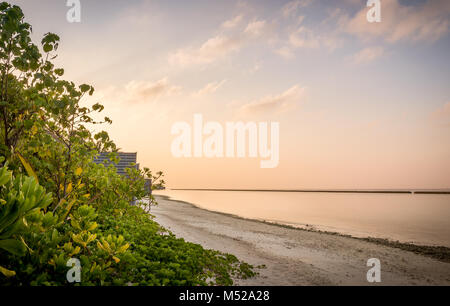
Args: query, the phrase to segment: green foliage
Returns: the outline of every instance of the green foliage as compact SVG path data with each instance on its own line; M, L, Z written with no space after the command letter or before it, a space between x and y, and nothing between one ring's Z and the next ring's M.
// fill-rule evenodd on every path
M108 234L123 236L130 245L129 251L119 256L124 275L120 277L126 279L137 285L173 285L178 286L183 285L188 286L213 284L222 285L232 285L232 276L244 278L255 276L251 266L240 262L234 255L225 254L215 251L203 249L200 245L186 242L182 239L178 239L170 232L162 228L155 222L139 207L131 207L125 215L112 211L106 210L99 215L101 230Z
M151 190L164 187L163 172L154 174L147 168L140 170L131 167L125 176L118 175L113 165L97 165L92 160L101 152L110 152L110 161L117 162L116 146L105 131L94 133L87 127L112 122L106 117L100 121L95 120L105 107L98 103L88 107L83 99L94 94L94 87L84 84L79 86L63 79L64 69L55 67L53 63L59 44L59 36L48 32L41 41L41 50L31 41L31 26L25 22L22 9L1 1L0 13L0 285L69 285L66 278L68 259L78 258L82 266L81 285L232 285L232 276L249 277L254 275L252 267L239 261L235 256L204 249L199 245L188 243L160 227L147 212L148 205L130 206L143 199L149 199L149 205L157 204L146 186L146 179L152 181Z
M7 166L0 168L0 248L16 256L24 256L27 250L27 247L23 239L20 235L25 232L28 225L27 221L27 217L37 211L45 208L51 203L52 199L50 194L46 194L44 188L38 185L34 178L19 176L14 179L12 172L7 169ZM2 267L0 271L6 276L13 276L15 273Z
M20 254L13 252L0 252L0 263L8 263L1 271L10 278L0 278L0 285L68 285L66 278L68 259L75 257L80 259L82 266L82 285L207 285L211 284L224 285L232 285L232 276L244 278L256 275L250 266L241 262L234 256L204 249L199 245L185 242L159 226L141 207L131 206L126 202L119 202L114 205L95 208L89 205L81 205L70 214L70 222L61 222L58 216L43 209L51 200L37 184L33 178L26 177L22 181L33 182L33 189L20 184L23 195L31 196L30 190L38 190L36 199L43 199L32 205L36 210L21 214L25 216L21 228L21 241L26 241L28 251L23 246ZM14 179L11 172L2 167L0 181L11 184ZM15 269L15 274L8 275L9 269Z

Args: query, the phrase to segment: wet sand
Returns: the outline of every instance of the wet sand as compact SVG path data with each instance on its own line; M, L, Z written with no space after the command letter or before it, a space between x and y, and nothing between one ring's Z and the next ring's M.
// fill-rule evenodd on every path
M236 255L239 259L255 266L265 265L264 269L258 269L260 275L252 279L235 281L235 285L283 285L374 285L367 282L366 275L370 267L366 267L368 258L378 258L381 262L381 285L450 285L450 263L388 246L349 237L289 228L204 210L184 202L168 200L166 197L157 197L159 205L152 208L151 212L157 222L177 236L194 243L200 244L204 247Z

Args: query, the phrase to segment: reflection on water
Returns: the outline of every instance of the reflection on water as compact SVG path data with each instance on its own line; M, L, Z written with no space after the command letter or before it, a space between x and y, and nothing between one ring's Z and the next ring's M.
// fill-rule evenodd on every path
M237 215L246 218L256 219L302 227L312 227L316 229L336 232L361 237L377 237L421 244L450 246L450 195L375 194L305 193L262 192L216 191L179 191L167 190L155 192L155 195L166 195L176 200L180 200L192 203L199 207L210 210Z

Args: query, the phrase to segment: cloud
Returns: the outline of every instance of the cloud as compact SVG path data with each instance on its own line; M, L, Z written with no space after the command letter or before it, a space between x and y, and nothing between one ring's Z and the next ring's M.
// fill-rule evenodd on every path
M285 46L276 50L275 53L276 53L285 59L291 59L295 58L295 56L291 48Z
M172 65L186 66L200 64L210 64L217 60L225 57L229 54L238 50L242 47L242 40L238 37L219 35L209 39L198 48L187 48L181 49L172 54L169 55L169 63Z
M259 38L267 33L267 22L264 20L256 20L249 23L245 29L237 32L224 34L222 33L215 36L207 40L199 47L189 47L180 49L173 53L169 54L168 60L171 65L184 67L196 65L203 65L210 64L224 58L233 53L238 51L245 46Z
M382 23L369 23L366 18L369 8L364 5L365 1L353 0L348 0L347 4L356 5L359 1L360 9L356 14L350 17L346 11L340 8L329 11L327 18L314 28L304 26L301 22L294 30L290 29L287 35L287 39L282 46L275 50L275 53L286 59L291 59L295 57L296 49L324 49L330 52L342 47L347 33L358 37L365 43L377 38L392 43L403 41L419 42L424 41L434 42L448 33L450 26L450 1L428 0L421 4L403 5L397 0L382 0ZM380 47L367 47L351 57L352 61L356 64L368 63L377 59L385 54L385 50ZM291 1L283 7L284 15L289 17L294 15L302 21L302 16L298 16L296 12L308 3L301 1Z
M238 15L231 19L224 22L222 25L223 28L230 29L234 28L240 24L243 18L243 16L242 15Z
M301 8L309 6L312 2L312 0L296 0L289 2L282 7L282 12L283 16L287 18L296 14L297 11Z
M369 47L362 50L355 54L352 58L352 62L356 64L365 64L371 62L384 55L384 49L381 47Z
M297 48L306 48L310 49L321 48L325 48L332 51L341 46L342 42L336 35L330 34L318 34L310 29L302 26L293 32L289 35L289 42L292 47Z
M407 41L414 42L425 41L434 42L448 33L450 24L450 1L433 0L429 0L420 5L401 5L398 0L382 0L381 17L382 19L380 23L368 23L366 16L369 8L363 8L352 18L347 17L343 18L340 27L343 31L357 36L363 40L367 40L375 38L381 38L391 43L395 43L401 41Z
M138 81L134 80L129 82L125 85L120 87L116 86L110 86L97 92L95 98L110 101L115 103L132 104L140 104L152 102L164 97L168 97L177 94L181 91L181 87L175 86L170 83L167 77L154 82L144 81Z
M298 15L292 20L290 25L285 33L286 37L280 47L274 51L275 53L286 59L291 59L295 58L295 53L296 49L323 49L331 52L343 46L343 41L342 32L338 29L336 29L336 25L341 17L342 13L341 9L337 9L328 12L328 17L317 25L314 29L306 26L302 25L305 18L305 15ZM311 1L309 2L301 2L293 1L284 7L290 12L295 8L300 8L298 7L309 5Z
M199 97L207 95L214 93L220 88L227 82L227 80L223 80L219 82L212 82L207 84L206 86L195 93L194 94L195 97Z
M266 28L266 21L264 20L258 20L256 21L250 22L244 32L245 33L254 36L261 36Z
M290 34L289 39L290 44L295 47L298 48L318 48L320 45L319 38L310 30L304 27L300 27L298 30Z
M431 120L436 123L441 125L450 126L450 102L449 102L444 105L431 114Z
M299 86L300 85L295 85L284 92L278 95L272 96L268 96L261 99L244 105L240 107L239 112L243 114L251 114L271 112L271 113L275 112L277 113L284 112L291 109L297 105L302 99L304 95L305 89Z
M125 87L125 89L130 96L136 99L136 102L145 101L149 101L154 100L162 96L167 96L175 93L180 91L180 88L172 85L168 83L168 78L164 78L155 82L132 81L128 83Z

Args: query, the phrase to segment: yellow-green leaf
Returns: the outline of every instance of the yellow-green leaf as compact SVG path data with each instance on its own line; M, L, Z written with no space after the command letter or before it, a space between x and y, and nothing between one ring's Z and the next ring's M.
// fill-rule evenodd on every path
M71 254L71 256L79 254L81 250L79 246L77 246Z
M81 230L81 226L80 225L77 221L73 220L71 220L71 223L72 227L73 227L78 230Z
M75 176L76 175L78 176L82 174L83 170L82 168L77 168L75 172Z
M89 235L87 242L88 243L89 243L95 240L97 236L96 234L93 234Z
M72 183L68 183L70 184L68 185L66 191L67 193L71 193L73 188Z
M105 247L98 241L97 244L98 248L99 248L106 251Z
M95 261L90 270L91 274L95 269L97 267L97 263L96 265Z
M36 174L32 168L31 166L20 153L17 153L20 160L28 174L30 176L34 177L37 183L39 183L38 178Z
M98 226L98 225L95 221L88 229L88 231L91 231L97 228Z
M129 247L129 244L128 243L122 246L118 249L118 252L121 253L125 252Z
M0 267L0 271L4 276L8 277L12 277L16 275L17 274L13 271L7 269L1 266Z
M65 210L66 210L64 214L63 215L61 220L65 220L67 216L70 212L72 208L76 201L76 199L75 199L70 202L69 203L66 208Z

